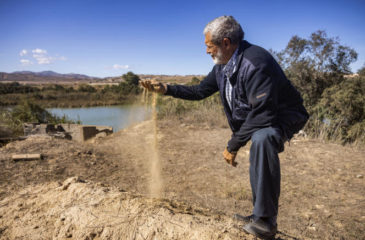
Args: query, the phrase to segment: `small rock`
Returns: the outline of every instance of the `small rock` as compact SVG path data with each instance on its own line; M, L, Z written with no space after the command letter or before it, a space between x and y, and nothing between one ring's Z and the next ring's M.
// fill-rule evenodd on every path
M302 214L303 216L306 220L310 220L311 218L312 213L310 212L306 212Z
M329 210L325 209L322 211L324 212L324 216L327 218L333 217L332 216L332 215Z
M357 177L355 178L363 178L363 175L359 174L355 176Z
M314 206L318 209L323 209L324 207L324 205L316 205Z
M73 183L83 183L87 182L83 180L78 176L74 177L72 177L65 180L62 185L61 188L62 186L62 190L67 190L69 186Z
M316 225L317 224L314 223L310 224L310 226L308 226L308 229L314 231L316 231L317 230Z
M343 228L343 224L341 222L337 221L335 221L334 224L337 228L341 228L342 229Z
M316 227L312 226L308 227L309 230L316 231Z

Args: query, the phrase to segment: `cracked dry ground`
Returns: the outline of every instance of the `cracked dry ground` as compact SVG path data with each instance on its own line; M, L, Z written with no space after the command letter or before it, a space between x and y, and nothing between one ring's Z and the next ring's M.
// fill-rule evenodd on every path
M238 155L238 168L233 168L224 162L221 154L230 136L229 129L213 128L203 125L188 125L175 121L159 121L158 126L158 147L161 165L161 177L163 188L160 199L151 199L149 192L151 181L150 162L152 134L152 123L147 121L101 139L86 143L81 143L44 136L32 137L24 141L14 142L0 149L0 239L157 239L253 239L240 230L242 224L231 220L232 213L249 214L252 208L248 171L248 146L241 149ZM365 148L346 147L298 137L287 144L285 152L280 154L282 177L282 187L278 223L279 232L276 239L365 239ZM43 160L13 162L10 155L18 153L43 153Z

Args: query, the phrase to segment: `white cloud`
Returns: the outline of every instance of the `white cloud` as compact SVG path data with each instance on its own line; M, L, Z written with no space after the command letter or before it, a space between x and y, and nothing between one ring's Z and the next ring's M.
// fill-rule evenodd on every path
M23 66L28 66L33 64L34 63L27 59L21 59L20 62Z
M129 65L124 65L114 64L112 68L117 70L124 69L129 69L130 68Z
M35 54L43 54L41 55L47 54L47 51L42 49L36 48L38 49L34 49L31 51Z
M32 50L33 56L37 62L37 63L41 65L46 64L50 64L53 60L53 58L49 56L48 55L46 50L37 48Z
M46 55L38 54L33 54L33 56L36 60L38 64L42 65L44 64L48 64L52 63L54 59L51 57Z
M22 49L24 50L21 50L19 54L20 56L24 56L27 55L28 51L26 49Z
M54 56L50 56L47 51L48 50L37 48L30 51L29 51L25 49L21 50L19 54L22 57L28 54L28 52L32 52L32 56L37 64L42 65L46 64L50 64L56 61L66 61L67 59L66 57L62 56L57 56L59 55ZM33 62L27 59L22 59L19 61L23 64L21 65L29 65L33 64Z

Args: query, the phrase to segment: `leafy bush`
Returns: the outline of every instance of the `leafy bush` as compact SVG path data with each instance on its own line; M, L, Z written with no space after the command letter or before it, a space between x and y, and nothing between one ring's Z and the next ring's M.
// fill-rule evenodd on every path
M14 82L10 83L0 83L0 94L4 94L19 93L27 93L38 92L39 90L38 88L27 85L22 85L17 82Z
M53 124L62 123L76 123L73 121L69 120L66 116L58 117L50 113L46 110L35 104L27 101L26 101L19 105L18 105L12 109L2 109L0 116L0 124L12 130L15 135L22 135L23 131L23 123L29 122L36 123L49 123ZM81 122L76 122L79 123Z
M325 31L315 31L307 40L298 36L293 36L284 50L274 54L283 68L287 76L301 93L306 107L311 117L304 130L313 136L323 138L329 140L339 140L343 143L349 143L357 140L364 142L362 132L364 132L364 109L365 101L363 96L364 92L364 78L350 78L346 76L351 73L349 65L357 59L357 53L351 48L340 44L338 38L334 38L328 37ZM361 75L361 69L358 74Z
M90 85L86 84L81 84L78 89L78 91L83 92L93 93L97 91L95 88Z
M327 139L337 139L344 143L353 142L357 140L361 142L365 143L364 126L365 128L365 100L364 96L365 92L365 78L357 77L355 78L348 78L339 84L333 86L325 90L319 103L315 107L316 118L323 122L323 126L326 130L323 136Z
M123 80L125 80L125 84L126 83L129 85L133 85L138 86L140 80L139 76L130 71L130 72L127 73L122 76Z

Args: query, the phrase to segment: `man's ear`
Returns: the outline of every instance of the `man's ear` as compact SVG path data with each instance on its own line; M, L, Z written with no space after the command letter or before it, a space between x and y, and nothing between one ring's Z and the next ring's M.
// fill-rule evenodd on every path
M225 47L229 47L227 46L231 45L231 42L229 38L223 38L223 46Z

